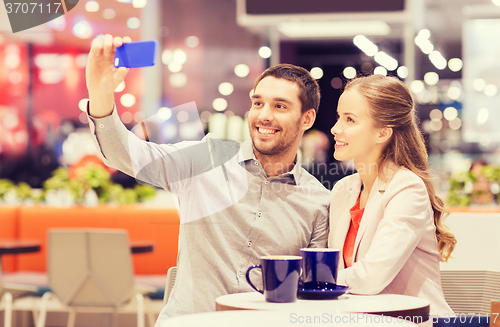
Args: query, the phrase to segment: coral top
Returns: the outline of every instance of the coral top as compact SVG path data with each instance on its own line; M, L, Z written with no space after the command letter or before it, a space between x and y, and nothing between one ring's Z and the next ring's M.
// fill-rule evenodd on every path
M348 232L345 241L343 249L343 254L345 266L346 268L352 266L353 262L353 254L355 242L357 234L364 211L364 208L360 210L360 199L359 196L356 203L350 210L351 219Z

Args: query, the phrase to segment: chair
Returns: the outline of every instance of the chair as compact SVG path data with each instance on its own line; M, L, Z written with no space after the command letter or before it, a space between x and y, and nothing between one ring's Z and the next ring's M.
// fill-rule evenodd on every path
M15 300L20 297L29 294L36 292L39 290L37 286L24 284L4 282L2 274L1 263L0 265L0 311L3 310L4 312L4 326L8 327L12 326L13 311L14 311L13 305Z
M3 292L3 294L0 300L0 311L4 311L4 327L11 327L12 325L12 311L13 297L11 293L9 292Z
M145 311L143 291L138 290L134 282L134 276L128 235L125 230L97 229L51 229L48 234L48 273L49 285L52 292L46 292L42 297L36 327L44 327L49 301L61 303L69 311L67 327L74 327L76 312L112 312L114 323L116 323L116 316L126 305L135 307L137 315L137 327L144 327ZM155 322L148 311L149 325Z
M487 270L441 270L441 280L443 292L446 300L454 312L463 313L472 313L484 315L490 313L491 301L500 298L500 272Z
M178 267L174 266L169 268L167 272L166 283L163 301L163 305L166 305L168 301L172 289L175 283L176 276L177 272L177 268Z

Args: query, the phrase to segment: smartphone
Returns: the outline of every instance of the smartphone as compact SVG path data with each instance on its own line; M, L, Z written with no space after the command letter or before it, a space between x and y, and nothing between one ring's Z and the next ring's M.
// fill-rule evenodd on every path
M154 40L150 40L146 41L140 41L125 43L121 46L116 48L114 60L114 65L116 68L121 67L133 68L142 67L152 66L155 64L158 50L158 42Z

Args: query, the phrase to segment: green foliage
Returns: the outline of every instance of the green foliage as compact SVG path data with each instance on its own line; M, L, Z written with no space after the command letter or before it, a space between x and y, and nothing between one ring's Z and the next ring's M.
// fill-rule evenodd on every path
M491 190L485 191L476 189L474 184L478 182L480 176L476 176L472 171L467 171L452 176L449 180L449 190L447 200L447 204L451 206L468 206L477 203L477 200ZM490 185L495 184L500 184L500 166L487 165L482 168L481 173L486 179ZM491 196L498 201L498 193Z
M23 201L30 198L37 202L45 199L45 192L52 190L65 190L71 193L76 203L83 203L85 199L85 193L90 190L95 191L100 203L132 204L140 202L144 202L156 196L156 190L153 186L136 184L134 188L130 188L124 189L120 184L116 184L111 181L111 176L107 170L100 166L90 164L86 166L77 168L72 174L68 168L58 168L52 172L52 176L43 183L43 191L34 192L29 185L23 182L16 185L11 181L6 179L0 180L0 199L10 191L15 190L18 198Z
M0 198L4 199L3 198L5 195L6 194L13 189L14 189L15 185L13 182L8 179L0 179Z

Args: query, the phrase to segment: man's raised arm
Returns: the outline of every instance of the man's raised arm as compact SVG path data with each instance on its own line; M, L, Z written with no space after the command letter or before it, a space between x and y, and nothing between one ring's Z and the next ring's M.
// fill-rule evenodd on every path
M98 118L110 115L112 113L114 105L114 91L117 87L124 79L128 71L126 67L115 68L113 64L115 49L124 43L131 42L130 37L113 37L107 33L102 42L98 39L93 40L89 54L86 69L86 81L90 102L89 111L91 116Z

